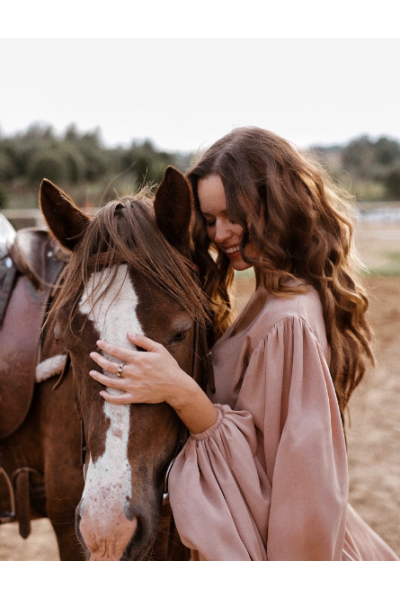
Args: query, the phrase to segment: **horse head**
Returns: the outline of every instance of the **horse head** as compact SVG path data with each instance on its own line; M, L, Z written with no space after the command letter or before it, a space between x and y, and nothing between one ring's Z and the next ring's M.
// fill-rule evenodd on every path
M89 560L135 560L148 558L156 537L163 497L164 477L176 451L182 424L173 409L165 403L155 404L114 405L103 400L99 393L103 387L87 375L91 369L101 369L90 359L89 352L97 350L96 341L102 339L123 347L141 351L128 341L126 332L142 333L165 346L185 372L193 375L196 323L205 319L205 302L190 263L192 196L187 180L179 171L169 167L153 201L145 192L108 203L92 218L84 214L64 192L46 179L41 183L40 204L51 233L72 253L64 283L54 306L55 335L65 346L70 356L74 380L76 406L83 423L86 441L86 455L84 467L84 491L76 513L76 531ZM110 393L119 394L116 390L109 389Z

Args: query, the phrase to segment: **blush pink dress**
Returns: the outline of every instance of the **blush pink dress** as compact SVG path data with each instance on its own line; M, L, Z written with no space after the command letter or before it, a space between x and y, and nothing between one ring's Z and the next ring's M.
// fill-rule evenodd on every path
M169 477L170 500L177 528L183 543L191 549L193 559L211 561L283 561L398 560L397 556L348 504L348 469L345 442L339 409L329 369L330 356L320 299L312 287L307 294L276 298L259 287L239 317L218 341L211 352L217 393L208 395L218 408L218 419L212 427L200 434L191 434L184 448L177 458Z

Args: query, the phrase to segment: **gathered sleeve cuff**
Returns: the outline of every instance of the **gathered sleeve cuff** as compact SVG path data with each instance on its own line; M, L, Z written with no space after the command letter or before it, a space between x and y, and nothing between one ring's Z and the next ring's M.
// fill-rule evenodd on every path
M216 405L218 412L217 421L207 430L199 434L191 434L182 452L178 455L169 477L170 499L175 521L183 543L188 547L198 551L206 560L266 560L265 542L260 534L253 512L262 514L264 505L255 456L257 444L255 429L252 416L248 411L233 411L228 405Z
M216 422L210 427L204 431L198 434L190 433L190 437L198 441L202 441L207 439L208 437L213 436L216 431L219 427L222 421L223 417L223 413L221 409L216 405L218 413L218 416Z

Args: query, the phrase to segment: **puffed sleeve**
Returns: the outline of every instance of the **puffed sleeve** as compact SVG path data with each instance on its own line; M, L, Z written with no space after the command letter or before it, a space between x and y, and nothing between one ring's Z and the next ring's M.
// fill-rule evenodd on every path
M321 346L306 322L298 317L288 317L278 322L259 343L250 357L235 410L226 405L217 405L219 416L217 422L203 433L191 436L176 461L170 476L170 498L176 524L184 545L198 551L202 560L341 560L344 537L347 505L348 483L346 450L340 414L331 377Z

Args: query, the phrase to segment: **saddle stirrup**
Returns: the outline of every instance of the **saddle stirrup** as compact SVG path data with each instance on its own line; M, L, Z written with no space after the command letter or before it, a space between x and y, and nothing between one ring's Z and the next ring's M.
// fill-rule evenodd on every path
M0 524L8 523L14 521L16 516L15 503L15 497L12 483L8 475L2 466L1 445L0 447L0 476L2 475L6 482L9 494L10 506L11 511L0 512Z

